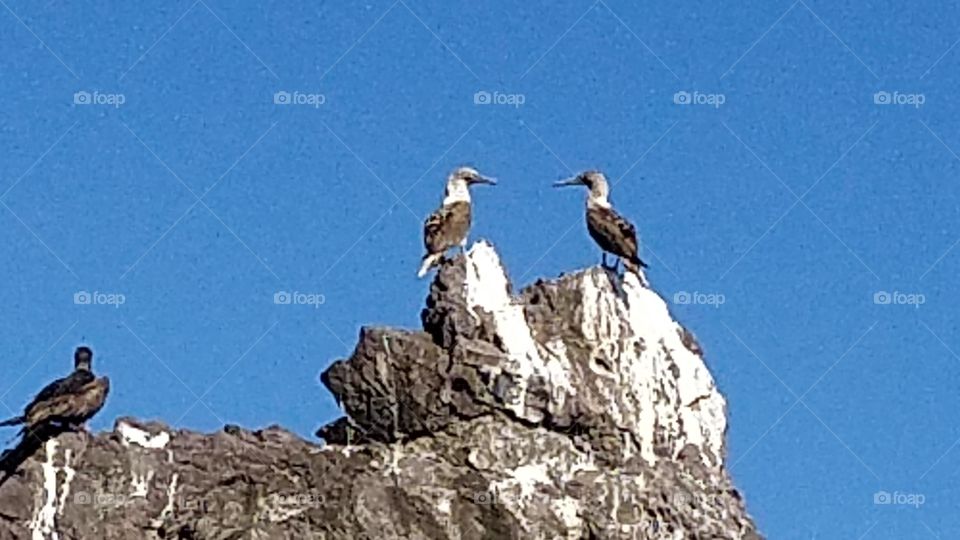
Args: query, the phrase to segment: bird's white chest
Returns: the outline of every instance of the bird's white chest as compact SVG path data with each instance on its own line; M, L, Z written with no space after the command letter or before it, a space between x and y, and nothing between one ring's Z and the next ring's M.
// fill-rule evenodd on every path
M599 208L610 209L611 205L606 197L597 197L592 195L587 198L586 204L587 208Z
M470 203L471 200L469 191L465 183L459 182L455 182L447 186L445 197L443 201L443 206L447 206L454 203L461 202Z

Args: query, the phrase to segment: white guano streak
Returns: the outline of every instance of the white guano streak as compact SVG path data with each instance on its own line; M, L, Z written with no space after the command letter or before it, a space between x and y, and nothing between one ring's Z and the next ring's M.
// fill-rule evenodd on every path
M55 464L55 460L58 443L56 439L48 439L44 445L46 455L46 459L41 465L43 480L42 503L35 513L29 524L32 540L59 540L59 535L55 528L57 512L57 468Z
M566 369L557 358L545 360L541 357L536 343L526 322L522 306L514 304L508 292L508 279L493 246L483 240L474 244L468 252L465 284L467 305L473 308L480 308L493 316L495 331L500 338L512 365L508 366L518 388L516 399L509 405L516 415L535 421L540 420L541 414L532 414L524 407L526 391L533 376L539 376L548 382L551 394L550 407L562 408L567 397L575 394Z
M165 448L171 438L169 433L162 431L156 435L152 435L148 432L124 422L120 422L117 427L117 431L120 433L123 446L130 446L130 444L135 444L148 449L160 449Z

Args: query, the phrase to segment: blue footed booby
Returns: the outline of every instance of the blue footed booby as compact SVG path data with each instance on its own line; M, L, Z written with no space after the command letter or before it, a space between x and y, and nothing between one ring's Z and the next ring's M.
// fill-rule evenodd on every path
M459 246L461 251L466 243L471 223L471 199L469 189L470 185L481 184L495 185L495 180L482 175L475 169L468 167L460 167L452 172L448 177L443 201L440 207L424 221L424 243L426 251L417 275L422 278L430 269L442 260L448 249Z
M23 431L32 430L42 425L54 422L70 428L78 428L98 412L104 405L110 384L108 377L96 378L91 371L92 352L88 347L82 346L77 348L74 355L75 367L72 373L49 384L41 390L25 408L23 415L0 422L0 426L24 425Z
M639 275L639 268L648 266L639 258L636 231L634 226L614 210L609 201L609 188L607 180L601 172L592 170L581 173L574 177L554 183L554 187L577 185L586 186L589 190L586 206L586 221L589 234L603 251L603 261L606 266L606 252L612 253L621 259L628 270Z

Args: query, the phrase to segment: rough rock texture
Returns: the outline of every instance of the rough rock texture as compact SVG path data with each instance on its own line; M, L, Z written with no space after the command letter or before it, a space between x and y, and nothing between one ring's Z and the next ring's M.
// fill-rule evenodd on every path
M424 332L364 327L352 357L333 364L322 377L348 415L318 430L326 445L313 445L277 427L255 432L231 426L210 436L122 418L111 434L62 434L47 440L0 489L0 539L147 538L222 539L232 538L377 539L381 538L544 539L667 539L760 538L724 468L725 405L691 335L670 318L665 302L632 274L622 279L599 267L532 285L514 297L493 247L479 242L467 254L441 266L422 314Z

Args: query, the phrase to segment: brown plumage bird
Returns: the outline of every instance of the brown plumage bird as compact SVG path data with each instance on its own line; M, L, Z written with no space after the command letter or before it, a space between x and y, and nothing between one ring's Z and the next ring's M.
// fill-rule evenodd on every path
M606 252L612 253L620 258L629 271L638 274L641 267L647 267L646 263L639 258L636 228L613 209L609 201L609 185L604 175L598 171L585 171L577 176L554 183L554 187L577 185L586 186L589 190L586 206L586 221L589 234L603 251L603 263L606 267Z
M107 377L96 378L91 371L93 353L88 347L82 346L77 348L74 355L75 367L73 373L46 385L26 407L23 415L0 422L0 426L24 425L23 431L32 430L43 424L56 423L65 427L78 428L97 413L104 405L109 389L110 383Z
M471 201L469 187L478 184L495 185L496 181L482 175L475 169L468 167L460 167L451 173L447 181L444 198L441 207L431 214L424 223L424 243L426 251L417 275L422 278L430 269L441 261L447 250L458 246L462 249L466 243L471 223Z

